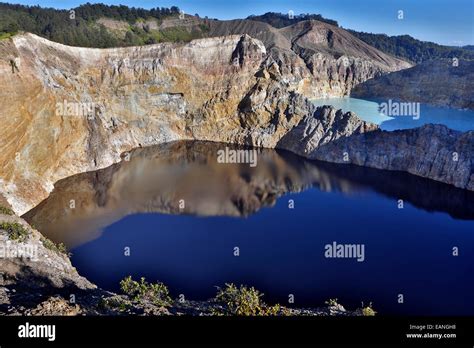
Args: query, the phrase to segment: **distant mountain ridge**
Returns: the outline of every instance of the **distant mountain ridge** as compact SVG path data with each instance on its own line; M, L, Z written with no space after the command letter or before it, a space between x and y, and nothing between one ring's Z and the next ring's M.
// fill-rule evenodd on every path
M389 36L385 34L380 34L361 32L349 29L344 29L361 40L383 52L408 61L414 63L420 63L427 60L443 58L456 58L461 59L474 60L474 45L469 45L461 47L454 47L441 45L431 42L423 41L416 39L409 35ZM269 24L274 27L280 28L292 25L302 21L311 20L316 20L330 24L335 26L339 26L337 21L325 18L319 14L304 14L296 15L268 12L262 15L256 16L248 16L247 19L264 22Z
M279 29L263 22L244 19L223 21L209 21L209 36L216 37L231 35L248 35L263 42L267 50L267 55L271 57L276 64L275 68L287 79L289 86L299 93L311 98L339 97L348 95L354 86L369 79L391 72L409 68L411 64L382 52L358 39L345 30L327 23L314 20L307 20Z
M88 3L70 10L64 10L0 3L0 39L12 36L19 31L31 32L53 41L73 46L105 48L127 46L138 46L163 42L188 42L194 39L215 36L211 28L219 27L219 33L225 33L224 23L231 24L235 21L225 21L181 14L179 7L143 9L131 7ZM468 46L461 48L444 46L415 39L408 35L392 36L347 30L354 36L383 52L413 63L418 63L432 59L445 58L474 59L474 51ZM300 14L267 12L261 15L252 15L240 21L248 21L246 34L251 35L254 26L260 30L268 31L268 36L272 35L272 28L280 29L311 20L326 23L338 28L337 21L325 18L319 14ZM235 30L230 28L227 32L235 34ZM267 23L266 27L257 23Z
M352 34L370 45L384 52L409 61L413 63L421 63L428 60L450 58L454 58L470 60L474 60L474 51L473 46L456 47L439 45L435 43L418 40L409 35L389 36L385 34L378 34L359 32L352 30L347 30Z
M337 21L325 18L319 14L302 14L296 15L291 12L286 14L273 12L268 12L262 15L249 15L246 19L250 20L259 21L267 23L276 28L281 28L295 24L302 21L311 20L316 20L330 24L335 26L339 26Z

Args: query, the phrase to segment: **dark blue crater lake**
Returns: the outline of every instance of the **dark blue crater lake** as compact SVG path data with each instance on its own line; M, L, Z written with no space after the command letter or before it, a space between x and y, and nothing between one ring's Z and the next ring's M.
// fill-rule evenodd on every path
M120 280L129 275L165 282L174 297L184 294L187 299L204 300L215 296L216 288L230 282L254 286L265 294L264 301L298 307L317 307L334 297L348 309L371 303L379 315L474 315L474 193L406 174L345 165L335 165L305 160L286 152L259 149L257 166L251 167L247 164L223 164L217 162L217 151L231 145L201 142L177 142L133 151L130 159L98 171L76 175L58 182L50 197L24 216L53 241L66 243L73 253L72 262L81 274L102 288L118 291ZM364 260L360 263L354 258L326 258L325 247L331 243L364 245ZM289 293L294 295L295 304L288 304ZM70 200L75 200L75 209L70 209ZM400 293L405 301L398 302Z

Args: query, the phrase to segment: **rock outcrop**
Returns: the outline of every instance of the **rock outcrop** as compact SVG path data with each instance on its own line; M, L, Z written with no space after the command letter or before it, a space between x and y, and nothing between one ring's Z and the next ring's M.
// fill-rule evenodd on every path
M474 61L462 60L431 60L405 70L391 73L387 75L376 77L356 86L350 96L364 98L378 98L399 100L413 102L420 102L439 106L466 109L474 109Z
M14 279L17 283L26 282L30 282L29 286L39 288L45 286L62 287L73 286L82 289L91 289L96 287L84 278L79 276L76 270L71 264L67 254L57 250L57 246L45 238L25 221L17 216L0 213L0 249L1 255L0 259L1 281L6 282L10 279ZM26 275L31 275L31 277L23 278ZM15 234L14 239L10 234Z
M385 131L378 131L344 137L315 149L306 157L338 163L349 163L373 168L407 172L416 175L447 183L463 189L474 191L474 131L464 132L464 133L448 129L446 126L429 124L419 128L389 132Z
M411 67L412 65L404 61L386 54L358 39L344 29L322 22L314 20L302 21L293 25L279 29L273 27L266 23L250 20L232 20L228 21L211 21L205 23L210 27L209 36L217 36L233 34L247 34L262 41L273 61L277 64L282 75L291 87L297 92L309 98L346 97L355 86L369 79L391 72Z
M54 243L44 237L20 217L2 212L0 216L0 314L21 314L30 306L32 311L28 314L48 314L47 310L41 310L41 303L51 296L61 293L67 300L59 304L57 300L50 301L48 307L50 315L55 314L68 315L77 313L75 306L70 304L70 296L74 295L79 297L81 293L98 291L96 286L80 276L72 265L67 254L59 249ZM51 312L52 305L55 309Z
M338 139L347 137L355 134L359 134L374 131L379 129L377 125L365 122L358 118L356 114L349 112L344 113L342 110L337 110L330 106L321 106L308 115L295 127L278 141L277 147L289 150L305 157L312 158L313 151L323 145L329 143Z

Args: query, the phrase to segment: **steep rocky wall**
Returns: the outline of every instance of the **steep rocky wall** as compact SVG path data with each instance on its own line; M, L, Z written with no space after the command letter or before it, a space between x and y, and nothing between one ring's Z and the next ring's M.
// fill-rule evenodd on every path
M206 140L273 148L281 147L310 158L316 149L339 139L367 132L377 134L377 127L361 120L353 113L344 113L328 108L317 108L289 81L288 74L262 42L245 35L196 40L186 44L161 44L148 46L111 49L90 49L69 47L48 41L31 34L25 34L0 42L0 84L6 88L0 89L0 97L3 102L0 106L0 191L17 213L23 214L44 199L52 191L54 182L71 175L106 167L121 160L121 154L134 148L183 139ZM416 174L451 183L456 167L450 167L445 176L419 170ZM329 153L324 159L328 161L339 161L339 155L333 158ZM426 152L431 145L427 139L421 146ZM333 40L332 47L337 47L337 41ZM393 156L389 151L382 156Z
M373 168L407 172L419 176L428 178L450 184L463 189L474 191L474 131L464 132L464 133L448 129L446 126L429 124L419 128L393 132L381 131L370 132L360 135L352 135L323 145L312 150L306 157L338 163L349 163Z
M329 106L321 106L314 113L303 118L299 124L281 138L276 147L287 149L307 158L343 164L350 164L386 170L403 171L419 176L450 184L463 189L474 191L474 131L462 132L452 130L442 125L434 125L430 124L419 128L388 132L380 130L377 126L362 121L355 115L350 112L344 113Z
M208 140L268 147L275 147L279 140L308 114L313 114L315 108L306 98L295 92L261 42L245 35L196 40L186 44L162 44L140 47L105 49L74 48L51 42L31 34L25 34L0 43L0 51L3 58L0 62L0 84L8 87L0 91L0 97L6 102L1 106L0 119L4 126L1 130L1 190L15 211L21 214L33 207L48 195L56 181L73 174L105 167L120 160L120 154L133 148L182 139Z
M238 104L255 81L254 74L258 70L266 52L261 43L248 37L233 36L224 38L198 40L184 45L165 44L142 47L103 50L68 47L28 34L0 43L0 84L5 87L0 90L1 107L0 112L1 185L2 191L15 210L20 213L25 212L51 191L54 182L69 175L106 166L120 160L120 154L133 148L174 140L225 134L227 129L234 129L238 124L238 118L234 115ZM205 131L216 128L213 134ZM18 69L13 70L12 60Z
M209 21L211 36L234 34L247 34L262 41L266 47L272 62L277 64L282 75L288 83L290 88L309 98L346 97L355 86L370 79L392 72L412 67L409 63L386 54L358 39L345 30L326 23L314 20L305 21L280 29L275 28L266 23L250 20L232 20L228 21Z

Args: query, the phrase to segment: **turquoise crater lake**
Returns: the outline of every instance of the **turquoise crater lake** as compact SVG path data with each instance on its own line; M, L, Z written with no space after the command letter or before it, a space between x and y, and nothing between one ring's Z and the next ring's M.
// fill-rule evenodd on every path
M402 116L390 117L383 114L379 109L379 104L388 100L367 100L347 97L341 98L314 99L312 101L316 106L331 105L338 109L342 109L344 112L353 111L363 120L377 124L384 130L390 131L400 129L416 128L429 123L446 125L447 127L455 130L464 131L474 130L474 111L449 108L438 107L420 103L420 114L418 120L411 116Z

